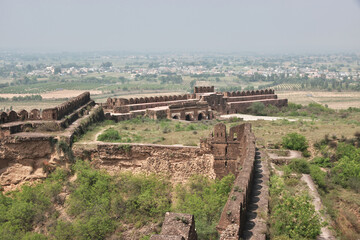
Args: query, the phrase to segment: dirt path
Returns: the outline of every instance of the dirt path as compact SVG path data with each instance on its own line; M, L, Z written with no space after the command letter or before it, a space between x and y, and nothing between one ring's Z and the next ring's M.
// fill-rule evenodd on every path
M302 158L302 156L301 152L293 150L289 150L289 155L287 156L280 156L274 153L272 153L268 151L268 156L273 160L280 160L278 159L285 160L289 160L298 158Z
M329 222L327 216L326 216L320 211L324 209L324 208L315 184L312 179L310 175L306 174L302 174L301 180L306 183L309 189L309 193L310 195L313 199L313 204L317 213L319 214L321 218L321 222ZM290 152L289 156L285 157L278 156L277 154L271 153L268 152L268 156L273 160L284 159L288 159L288 160L302 157L301 152L295 151L290 150ZM321 228L321 233L317 238L317 240L334 240L336 239L333 234L327 226L325 226ZM279 170L276 169L275 164L271 161L271 166L274 171L275 171L276 175L282 176L283 172Z
M280 120L284 120L284 119L292 122L297 121L299 120L294 118L281 117L263 116L257 116L245 114L228 114L226 115L222 115L221 114L220 119L227 119L232 118L234 117L243 119L243 121L255 121L260 120L271 121Z
M306 174L302 174L301 180L305 182L309 188L310 189L309 193L311 197L312 196L315 209L320 216L321 216L321 220L322 222L326 222L327 221L327 217L322 214L321 211L324 208L319 195L316 187L310 175ZM326 240L330 239L331 240L335 240L336 239L333 234L327 226L325 226L321 228L321 233L317 238L317 240Z

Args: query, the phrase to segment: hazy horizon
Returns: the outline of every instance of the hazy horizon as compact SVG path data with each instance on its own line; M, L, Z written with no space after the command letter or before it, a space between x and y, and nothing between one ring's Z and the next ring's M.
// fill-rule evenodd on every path
M127 1L106 0L101 2L80 0L75 2L69 0L55 1L38 0L32 1L20 0L16 1L0 0L0 50L21 50L35 52L79 52L102 51L135 52L229 52L269 53L309 53L360 52L360 0L303 0L291 1L287 0L223 1L207 1L203 0L193 1L169 1L163 0L147 1L143 0Z

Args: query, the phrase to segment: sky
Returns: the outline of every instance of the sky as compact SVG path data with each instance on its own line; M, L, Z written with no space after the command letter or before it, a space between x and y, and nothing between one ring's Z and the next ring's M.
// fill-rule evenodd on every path
M244 52L267 53L360 52L360 0L127 0L0 0L0 49L51 52L64 51L68 52L99 51L174 52Z

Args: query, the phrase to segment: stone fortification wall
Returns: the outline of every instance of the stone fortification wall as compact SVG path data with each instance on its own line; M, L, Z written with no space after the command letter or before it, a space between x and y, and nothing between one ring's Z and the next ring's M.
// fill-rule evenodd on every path
M197 100L191 99L187 100L175 100L163 102L150 103L136 104L131 104L124 106L116 107L114 108L114 112L127 112L131 111L142 110L150 108L160 107L164 106L168 106L176 104L188 104L186 103L193 104L191 103L196 104Z
M197 240L197 234L195 228L194 216L189 214L175 213L171 212L167 212L163 223L161 233L158 235L153 235L149 240Z
M204 145L211 150L214 157L214 169L217 178L221 178L231 173L237 176L245 160L244 155L244 148L246 139L249 129L251 129L251 124L246 124L238 125L230 128L229 133L227 133L225 124L221 123L215 125L214 130L210 138L202 141L202 145Z
M214 92L215 90L214 91L214 86L196 86L194 87L194 91L195 95L197 93L205 93Z
M49 108L45 109L41 112L37 109L33 109L29 112L24 109L18 112L12 110L8 112L0 112L0 124L8 123L17 121L38 120L59 120L63 118L67 115L71 113L78 108L84 105L90 101L90 92L85 92L80 95L54 108Z
M246 113L249 111L248 108L251 107L252 104L257 102L262 103L266 106L271 105L272 105L279 108L284 107L288 105L288 100L286 99L266 99L264 100L257 100L247 101L231 102L227 103L225 110L226 115L227 114Z
M7 123L0 125L0 140L7 136L9 136L12 134L24 132L50 132L59 131L63 130L69 126L80 117L89 112L88 107L92 107L96 104L92 101L90 101L82 107L77 109L73 112L69 114L67 118L64 118L58 121L52 121L54 120L48 121L43 120L41 121L20 121Z
M40 115L40 111L38 109L34 109L30 111L30 113L23 109L22 111L16 112L12 110L8 112L0 112L0 124L2 124L17 121L36 120L37 120L41 119Z
M250 101L258 100L271 99L277 99L277 95L273 94L262 94L264 95L259 95L241 96L227 97L226 100L227 103L233 102Z
M266 89L264 90L242 91L243 92L238 91L228 92L223 92L223 95L226 97L245 96L260 95L274 94L275 93L273 89Z
M75 156L84 159L91 159L94 164L98 167L114 173L121 171L130 170L133 172L150 172L166 174L170 175L173 182L182 182L195 174L201 174L209 176L211 178L215 178L215 174L213 168L213 163L214 159L210 149L203 147L194 147L148 144L134 144L104 143L97 145L96 149L86 149L86 145L76 144L74 145L73 149Z
M155 105L154 106L156 107L161 105L156 105L159 103L176 101L183 100L195 99L196 96L193 94L183 94L181 95L160 96L149 97L133 98L125 99L127 98L108 98L106 104L106 108L109 109L113 109L117 107L131 105L142 105L148 103L154 103Z
M29 136L18 136L13 138L11 137L4 139L0 142L0 186L4 188L5 191L11 190L20 184L21 184L38 179L45 178L46 174L43 170L44 163L48 162L52 157L56 151L55 148L55 141L52 137L41 135L35 137Z
M237 176L235 180L233 188L230 193L229 197L221 215L220 220L217 226L217 230L221 235L220 239L239 239L240 233L243 231L246 218L246 212L248 205L249 198L250 194L254 171L255 151L255 137L251 130L251 125L248 125L243 128L244 133L241 142L242 148L242 152L241 157L243 162L242 167Z
M89 92L85 92L74 98L72 98L64 103L61 104L54 108L48 108L43 110L42 115L42 119L45 120L59 120L63 118L67 115L71 113L80 107L84 105L90 101L90 94Z

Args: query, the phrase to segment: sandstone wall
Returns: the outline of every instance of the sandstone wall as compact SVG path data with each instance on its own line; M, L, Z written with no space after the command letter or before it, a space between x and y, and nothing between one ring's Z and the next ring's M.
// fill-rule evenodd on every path
M183 94L181 95L159 96L150 97L132 98L127 99L123 98L108 98L106 104L106 108L109 109L113 109L117 107L131 105L144 105L149 104L146 106L156 106L154 107L160 106L164 106L163 104L169 105L169 103L163 103L166 102L170 102L175 101L186 100L195 99L196 96L193 94Z
M8 137L0 142L0 185L6 190L12 189L19 184L46 177L46 174L43 170L43 163L49 161L55 153L55 142L52 137L39 135L35 137L25 136Z
M121 171L129 170L133 172L149 172L166 174L170 175L173 182L182 182L195 174L201 174L209 176L211 178L215 178L215 174L213 168L213 163L214 159L210 149L205 148L193 147L173 146L150 144L129 144L106 143L102 144L98 144L96 149L85 150L87 145L75 144L73 149L75 156L84 159L91 159L94 163L98 167L114 173Z
M251 130L251 125L247 125L244 129L244 134L241 140L242 150L241 158L243 162L241 172L240 170L237 177L235 180L233 188L230 193L229 197L221 215L220 220L217 226L217 230L221 235L220 239L239 239L240 234L243 230L246 217L247 204L250 196L252 182L254 170L255 152L255 137Z
M248 111L248 109L252 104L257 102L262 103L266 106L271 105L278 107L283 107L287 106L288 102L287 99L268 99L264 100L259 100L247 101L233 102L227 103L226 109L226 113L229 114L243 113L247 113Z
M242 96L228 97L226 98L226 102L232 102L249 101L259 100L272 99L277 99L277 95L273 94L264 94L262 95L258 95Z
M59 120L63 118L67 115L71 113L80 107L84 105L90 101L90 93L88 92L84 92L78 96L71 99L61 104L54 108L48 108L43 110L42 117L43 120Z
M149 239L154 240L170 240L174 239L182 240L180 239L187 240L197 240L197 234L195 228L194 216L189 214L175 213L171 212L167 212L163 223L161 233L158 235L154 235Z

